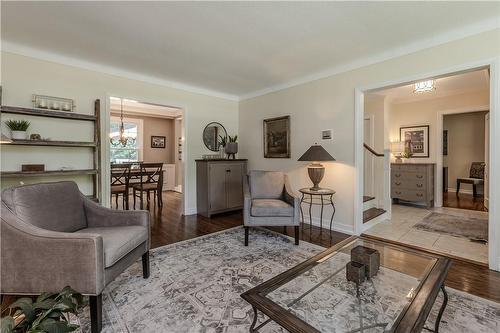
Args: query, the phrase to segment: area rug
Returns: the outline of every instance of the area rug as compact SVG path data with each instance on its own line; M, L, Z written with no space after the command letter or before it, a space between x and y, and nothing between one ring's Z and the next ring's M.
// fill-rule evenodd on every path
M464 217L459 217L447 214L437 213L433 212L412 227L421 230L454 236L468 239L473 241L488 242L488 219L483 219Z
M106 287L103 293L103 332L109 333L156 332L218 332L225 333L248 332L253 316L250 306L240 297L241 293L300 263L324 248L302 241L298 247L293 244L293 240L283 235L262 229L251 230L249 247L243 246L243 229L238 227L229 230L151 250L151 277L146 280L142 278L141 262L137 262ZM500 304L492 302L448 288L449 302L442 321L441 332L500 332ZM84 308L79 315L80 332L90 332L89 308ZM321 310L331 307L331 299L318 297L313 305ZM286 332L277 325L270 323L262 328L263 333ZM433 322L442 299L438 299L429 319L429 327ZM337 321L349 321L349 312L345 312L346 317ZM333 327L324 332L343 332ZM267 319L260 315L259 323ZM392 309L390 304L385 304L388 310ZM395 282L394 286L405 285Z

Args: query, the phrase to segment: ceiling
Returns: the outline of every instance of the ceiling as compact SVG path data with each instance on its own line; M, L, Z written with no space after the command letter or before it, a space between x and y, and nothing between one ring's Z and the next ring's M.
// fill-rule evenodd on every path
M124 114L129 115L134 115L146 117L167 118L171 119L176 118L182 117L182 110L178 108L158 105L147 103L143 103L138 101L127 99L123 99L123 110ZM122 106L120 98L112 97L110 99L110 109L113 114L119 114Z
M473 71L435 79L435 90L423 93L414 93L414 84L406 85L374 92L374 94L386 96L393 104L412 102L431 99L464 93L481 92L479 91L489 92L489 73L487 69L483 69L481 70Z
M238 99L274 90L337 72L384 60L420 49L498 27L500 23L500 2L206 2L72 2L1 2L1 31L4 50L50 56L89 67L94 65L101 70L128 77L168 84L185 89Z

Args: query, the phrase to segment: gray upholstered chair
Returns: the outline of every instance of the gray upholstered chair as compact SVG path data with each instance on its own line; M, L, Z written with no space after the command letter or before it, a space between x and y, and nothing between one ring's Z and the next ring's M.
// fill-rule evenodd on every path
M90 200L82 194L74 182L59 182L19 186L2 191L1 222L1 294L28 295L36 295L46 291L55 292L68 285L85 295L90 295L91 332L100 332L102 325L102 292L105 286L129 266L142 256L143 278L149 278L149 252L150 240L149 213L145 211L124 211L107 209Z
M283 172L269 171L252 171L245 177L244 186L244 216L245 238L245 246L248 246L249 231L249 227L260 226L294 226L295 236L295 244L299 245L299 231L300 221L299 217L300 207L300 201L298 197L294 195L289 185L288 178Z

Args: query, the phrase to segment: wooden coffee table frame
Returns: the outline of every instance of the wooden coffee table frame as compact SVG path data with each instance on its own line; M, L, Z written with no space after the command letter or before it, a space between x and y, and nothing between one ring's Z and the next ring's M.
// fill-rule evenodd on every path
M433 329L424 328L438 333L441 317L447 304L447 296L444 284L446 277L451 266L451 260L442 256L432 255L416 250L362 237L352 236L269 280L241 294L242 298L252 305L254 316L249 332L257 332L263 325L256 327L257 317L257 311L261 312L287 330L292 333L320 333L320 331L265 296L298 276L304 272L321 263L321 260L335 252L351 242L357 239L402 251L436 259L433 266L422 279L411 302L401 311L390 332L399 333L421 332L440 290L443 292L443 301Z

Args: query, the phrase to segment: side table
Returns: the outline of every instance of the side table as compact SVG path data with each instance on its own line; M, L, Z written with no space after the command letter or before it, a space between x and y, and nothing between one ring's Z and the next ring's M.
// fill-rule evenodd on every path
M333 196L336 192L332 189L325 188L321 188L318 190L312 190L309 188L303 188L298 191L303 194L302 195L300 206L302 221L304 224L304 217L302 207L302 203L309 204L309 212L310 228L312 228L312 215L311 213L313 205L317 205L321 206L320 219L320 234L322 231L322 223L323 211L325 204L332 206L333 210L330 221L329 230L332 231L332 224L336 209L333 200Z

